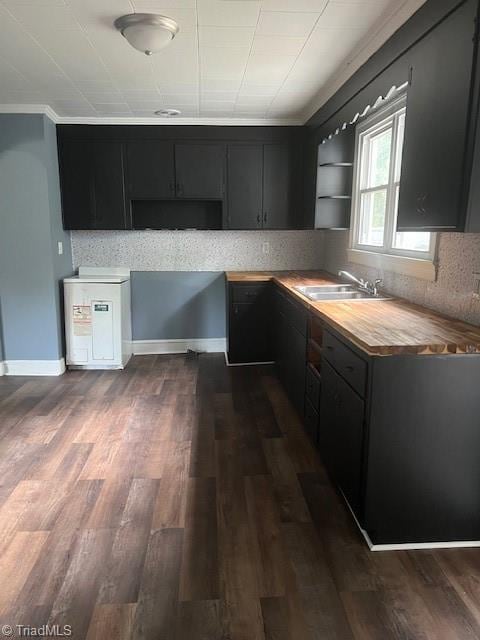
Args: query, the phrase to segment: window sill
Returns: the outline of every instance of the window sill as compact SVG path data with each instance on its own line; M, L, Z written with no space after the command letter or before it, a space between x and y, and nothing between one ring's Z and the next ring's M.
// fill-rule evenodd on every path
M415 259L403 256L392 255L354 249L348 249L348 261L366 266L388 271L429 281L436 281L436 266L434 262L430 260Z

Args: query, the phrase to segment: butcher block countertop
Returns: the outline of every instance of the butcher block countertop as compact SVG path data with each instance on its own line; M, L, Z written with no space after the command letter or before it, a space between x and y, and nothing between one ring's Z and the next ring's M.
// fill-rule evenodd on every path
M302 271L253 272L226 272L227 281L249 283L274 281L332 328L370 355L419 354L451 354L480 353L480 328L442 315L423 307L408 302L402 299L390 297L386 300L325 301L311 301L296 290L294 286L331 284L339 282L337 278L324 272Z

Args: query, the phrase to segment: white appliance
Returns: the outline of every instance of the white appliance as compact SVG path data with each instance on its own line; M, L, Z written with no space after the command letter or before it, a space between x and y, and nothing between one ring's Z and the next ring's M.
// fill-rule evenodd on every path
M71 368L100 369L123 369L132 355L130 271L119 268L104 268L80 267L78 275L64 279L65 324L67 352L66 363Z

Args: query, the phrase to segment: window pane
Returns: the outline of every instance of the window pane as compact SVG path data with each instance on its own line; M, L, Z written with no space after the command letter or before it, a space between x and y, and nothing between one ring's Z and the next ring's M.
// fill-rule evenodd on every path
M428 252L430 247L430 232L396 232L394 246L397 249L409 250L410 251Z
M388 184L389 175L392 135L392 130L389 129L371 137L369 143L369 156L367 178L367 183L365 186L368 188Z
M430 248L431 233L427 232L395 232L393 246L395 249L399 249L411 251L428 252ZM395 228L398 210L399 190L399 185L396 186L395 209Z
M397 142L397 146L395 154L395 183L400 181L402 155L404 138L405 126L405 113L399 117L398 122Z
M386 203L386 189L361 194L359 236L359 244L374 246L383 246L384 242L385 217Z

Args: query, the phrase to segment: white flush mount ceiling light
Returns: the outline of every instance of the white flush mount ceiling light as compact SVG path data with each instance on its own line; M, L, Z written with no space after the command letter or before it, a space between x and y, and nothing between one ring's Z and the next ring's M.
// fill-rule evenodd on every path
M175 20L158 14L140 13L136 13L123 16L114 21L114 25L124 36L131 46L147 55L151 55L165 47L173 40L179 29L179 27Z
M177 116L181 114L181 111L177 109L169 108L166 108L155 111L155 115L163 117L173 117Z

